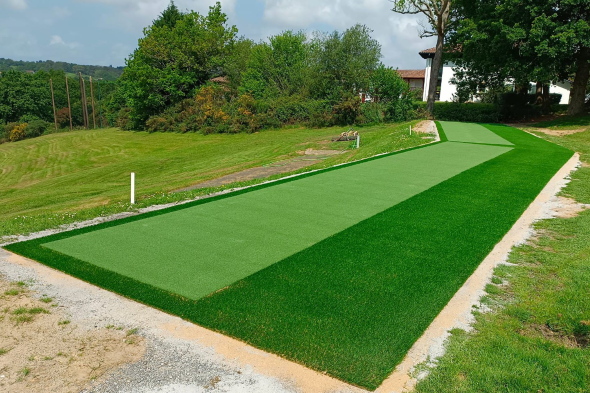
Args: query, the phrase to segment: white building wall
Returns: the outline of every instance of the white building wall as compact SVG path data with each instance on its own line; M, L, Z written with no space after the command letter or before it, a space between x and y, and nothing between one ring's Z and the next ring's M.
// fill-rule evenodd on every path
M440 101L447 102L453 101L453 97L457 91L457 87L451 81L455 74L453 67L455 66L454 64L449 62L444 64L442 76L440 97Z
M550 90L549 88L550 93L560 94L562 95L561 99L560 104L569 104L570 100L570 97L571 83L567 82L558 82L550 85Z
M430 79L431 71L432 59L426 59L425 78L423 96L423 101L427 101L429 88Z

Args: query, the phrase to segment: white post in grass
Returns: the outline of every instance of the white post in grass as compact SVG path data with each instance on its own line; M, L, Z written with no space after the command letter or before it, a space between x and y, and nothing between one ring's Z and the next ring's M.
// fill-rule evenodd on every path
M412 127L410 124L410 137L412 134Z
M360 135L361 134L357 135L356 146L357 149L361 148L360 147Z
M131 173L131 203L132 205L135 204L135 173Z

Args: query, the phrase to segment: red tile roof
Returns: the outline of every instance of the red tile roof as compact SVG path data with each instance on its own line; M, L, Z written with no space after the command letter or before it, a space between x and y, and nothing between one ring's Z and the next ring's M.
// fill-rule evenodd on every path
M424 68L419 70L397 70L398 73L402 78L407 79L425 79L425 72Z

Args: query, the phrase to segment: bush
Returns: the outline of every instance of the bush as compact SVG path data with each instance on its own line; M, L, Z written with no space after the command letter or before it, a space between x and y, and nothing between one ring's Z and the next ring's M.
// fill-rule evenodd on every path
M451 121L473 122L492 123L500 121L500 114L497 106L492 104L474 103L439 102L438 102L436 101L434 109L434 116L436 120ZM425 111L426 106L426 102L420 102L415 105L416 112Z
M14 142L22 140L26 138L26 131L27 123L23 123L15 126L11 131L9 135L9 141Z
M385 122L385 114L387 109L386 105L378 103L363 103L361 106L361 114L360 119L357 119L358 122L364 124L379 124Z
M361 114L361 100L359 96L351 93L343 96L342 100L333 107L333 112L336 123L340 125L351 125L355 123L357 119Z
M52 124L42 120L34 120L25 124L27 124L25 131L25 138L32 138L37 137L43 135L48 128Z

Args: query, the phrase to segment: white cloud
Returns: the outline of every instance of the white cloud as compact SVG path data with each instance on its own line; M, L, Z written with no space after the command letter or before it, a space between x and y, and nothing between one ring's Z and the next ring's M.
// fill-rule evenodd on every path
M171 0L76 0L80 2L105 4L114 7L118 8L117 24L123 22L126 27L132 29L141 29L149 25L169 4ZM206 13L209 6L214 5L218 0L175 0L175 4L181 11L192 10L202 13ZM230 16L234 15L237 0L219 0L223 11Z
M26 0L0 0L0 6L4 6L15 10L23 10L27 8L28 6Z
M383 61L386 65L401 68L424 68L424 60L419 57L418 51L434 46L434 39L420 39L418 32L420 28L419 21L424 19L418 15L402 15L391 12L391 2L382 0L265 0L264 20L269 26L274 26L274 32L286 29L307 29L315 25L323 26L327 25L337 30L344 30L358 23L364 24L374 30L373 37L379 40L382 46Z
M73 42L67 43L63 40L61 36L57 35L53 35L50 40L50 45L62 46L67 47L71 49L75 49L81 45L77 42Z

